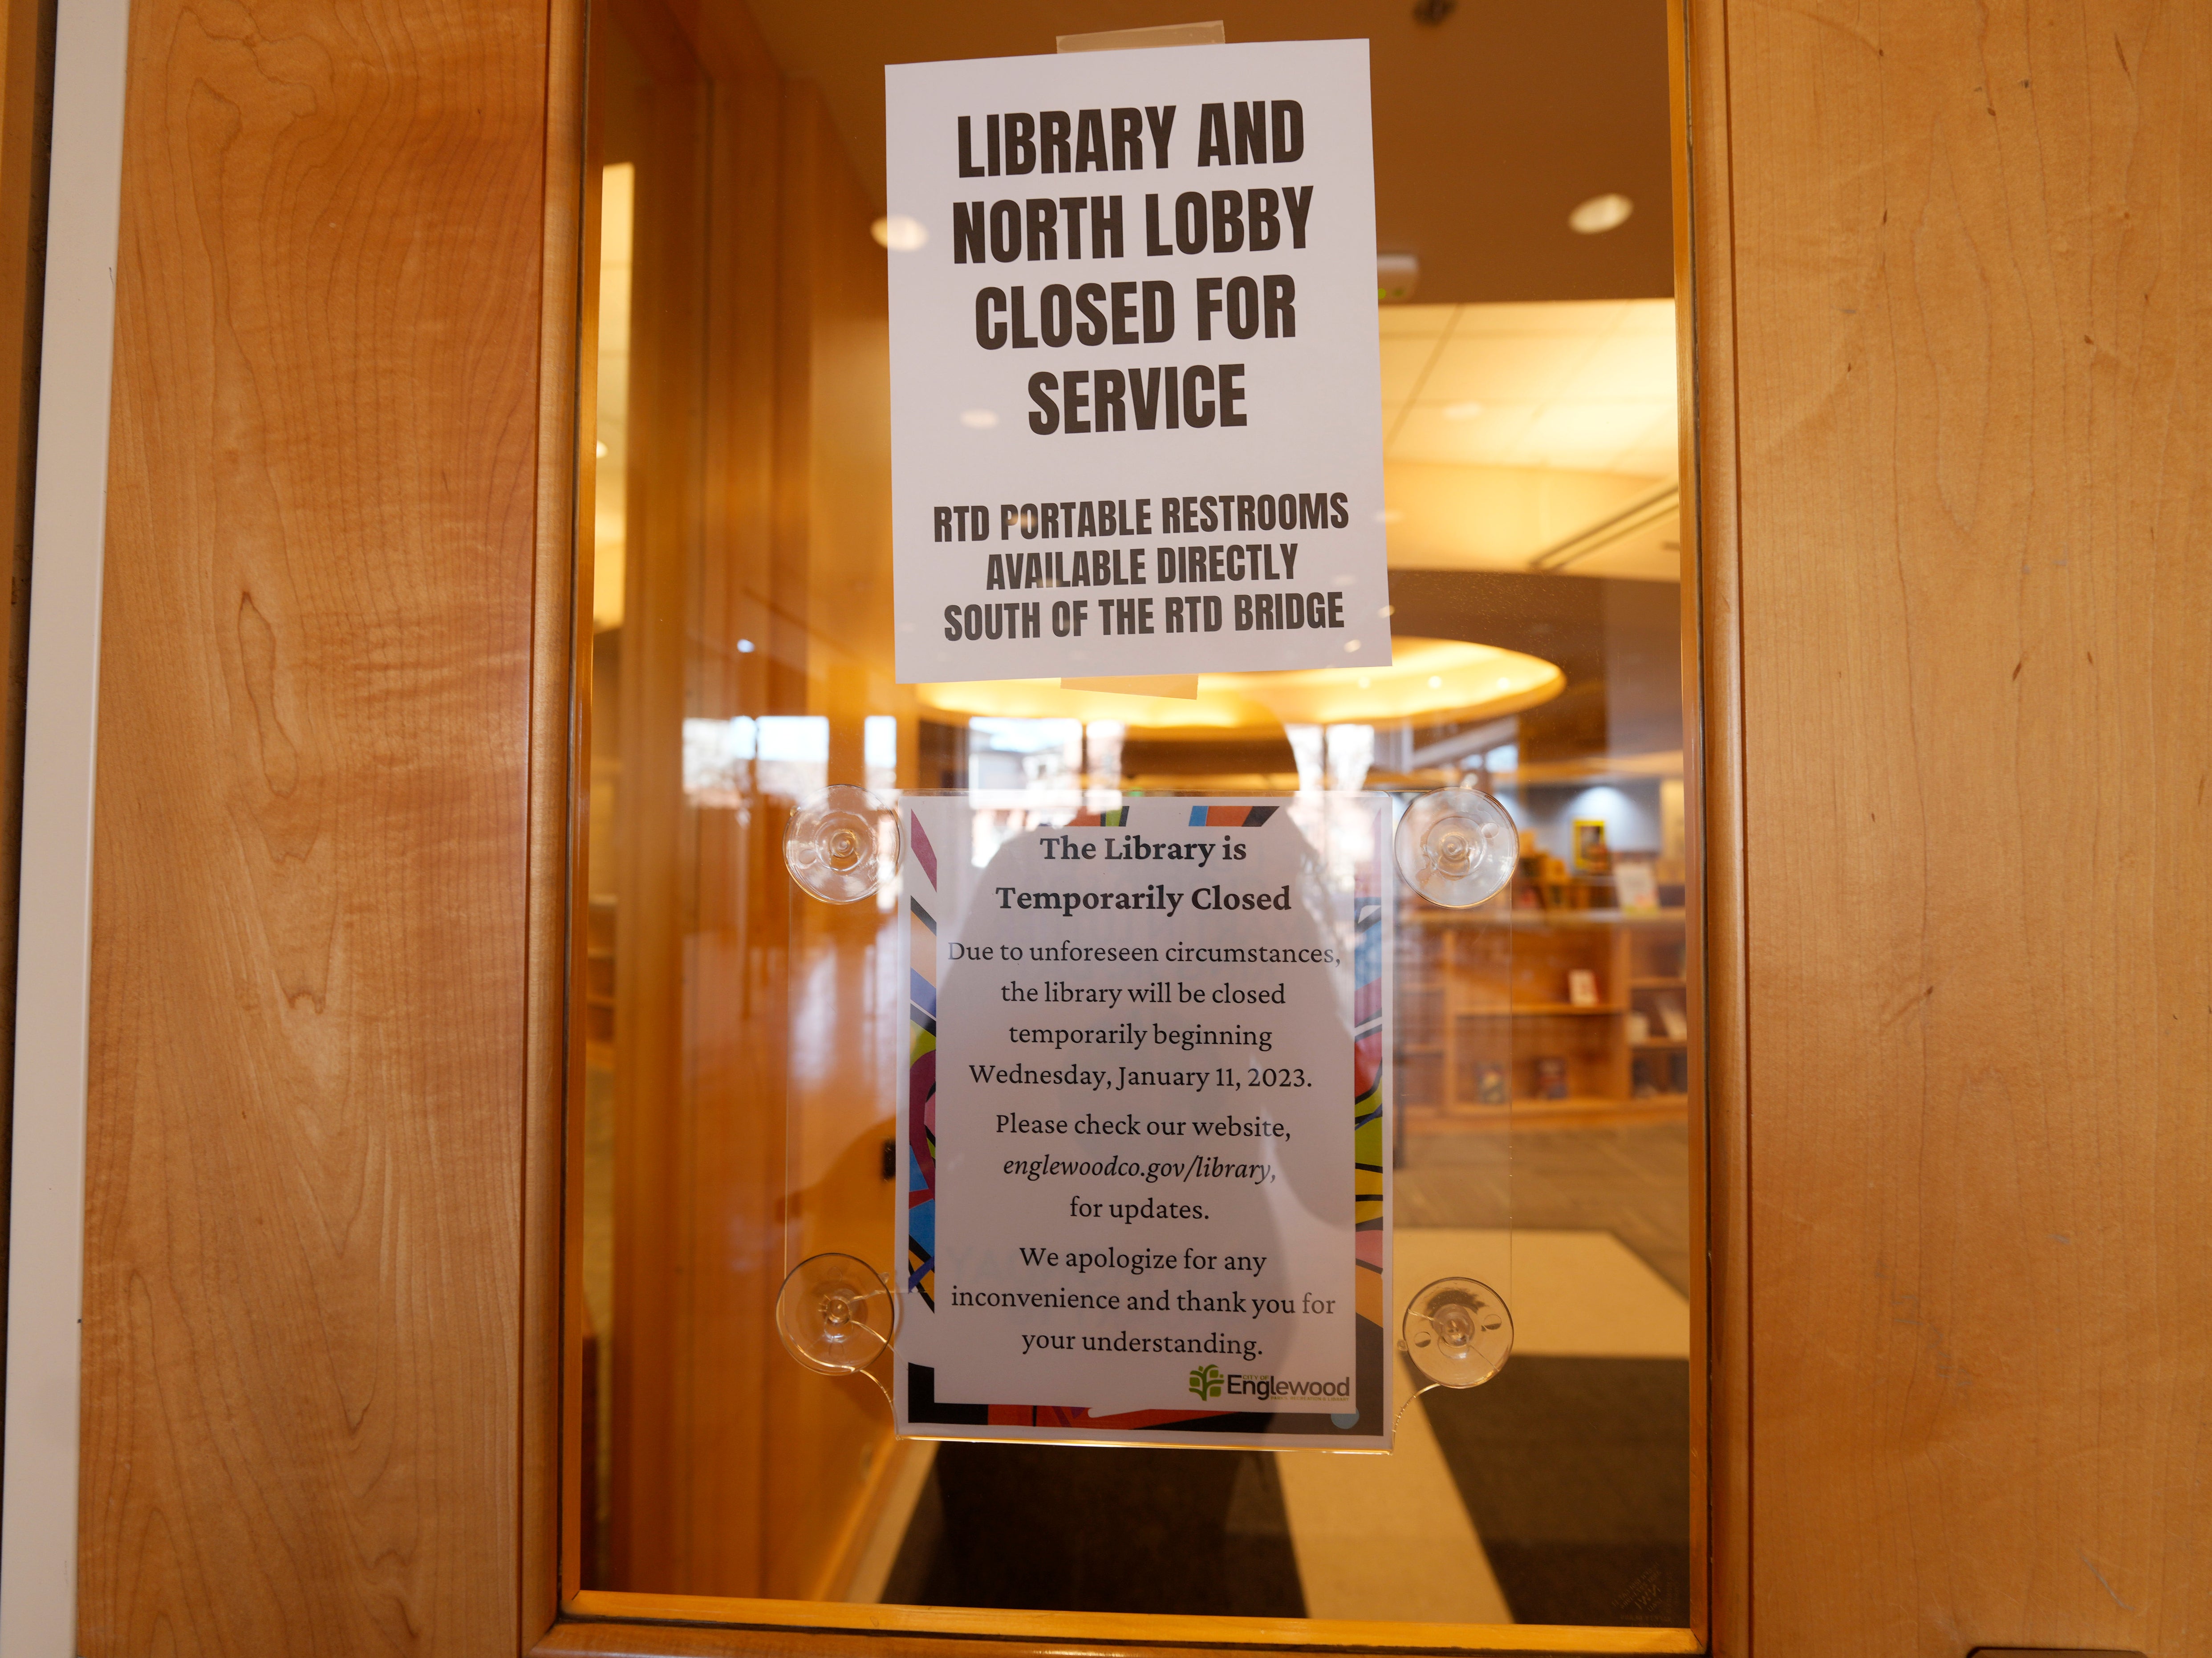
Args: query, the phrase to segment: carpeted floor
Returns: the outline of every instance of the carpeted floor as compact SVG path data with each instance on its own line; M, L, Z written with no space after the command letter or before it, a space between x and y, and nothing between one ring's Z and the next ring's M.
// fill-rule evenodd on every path
M1305 1615L1297 1565L1274 1458L1264 1453L949 1443L940 1446L883 1599L911 1604L1291 1617ZM1515 1619L1522 1622L1680 1626L1688 1621L1688 1364L1679 1358L1575 1357L1521 1353L1486 1388L1422 1399L1450 1474ZM1680 1123L1413 1139L1395 1177L1398 1225L1609 1230L1685 1294L1688 1278L1686 1133Z
M1688 1366L1685 1360L1520 1356L1480 1390L1427 1393L1421 1400L1507 1602L1517 1622L1681 1626L1689 1618Z
M941 1445L883 1596L892 1603L1060 1610L1303 1618L1305 1608L1273 1457L1262 1452L948 1443Z
M1260 1453L948 1443L941 1446L883 1598L907 1604L1287 1617L1305 1615L1297 1561L1273 1456ZM1420 1401L1514 1619L1529 1623L1681 1626L1688 1621L1687 1363L1681 1360L1519 1356L1486 1388L1465 1393L1431 1392Z
M1510 1134L1409 1135L1394 1178L1395 1224L1402 1227L1496 1227L1510 1224L1528 1230L1600 1230L1611 1231L1686 1296L1689 1291L1687 1127L1679 1122L1564 1129L1516 1129Z

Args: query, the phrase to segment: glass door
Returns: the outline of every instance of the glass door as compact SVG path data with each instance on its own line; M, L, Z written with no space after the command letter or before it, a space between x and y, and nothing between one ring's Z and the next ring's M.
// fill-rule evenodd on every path
M597 452L587 569L592 647L578 676L590 760L585 999L571 1339L582 1349L582 1432L566 1459L580 1519L574 1604L618 1613L637 1594L697 1596L702 1620L978 1630L975 1610L1065 1615L1059 1633L1234 1642L1480 1644L1409 1625L1613 1625L1677 1631L1692 1623L1691 1055L1679 464L1664 14L1645 7L1504 16L1442 1L1221 7L1223 41L1364 39L1373 124L1382 451L1388 664L1202 673L1186 684L1034 677L899 683L892 603L891 263L950 254L887 210L885 65L1055 53L1061 36L1173 21L1122 5L920 6L853 15L776 0L610 0L593 9L591 115ZM938 1306L925 1208L937 1145L917 1056L937 1052L939 1004L982 922L933 894L1015 889L1050 839L1249 841L1302 896L1300 944L1242 916L1180 917L1167 949L1340 950L1342 1181L1345 1276L1382 1392L1337 1410L1207 1394L1235 1355L1178 1352L1199 1390L1183 1411L1091 1408L1112 1448L1054 1442L1055 1397L951 1397L917 1412L899 1345L845 1345L866 1374L801 1363L779 1330L779 1297L795 1267L836 1255L861 1328L878 1294L924 1319ZM1044 995L1130 995L1089 1025L1219 1034L1244 1049L1103 1057L1152 1102L1128 1121L1302 1121L1268 1048L1311 1034L1262 1003L1180 1016L1176 998L1281 990L1216 960L1068 962L1047 955L991 980L991 994L1038 997L1020 1029L1073 1030ZM1454 791L1494 799L1510 823L1504 885L1479 903L1437 902L1402 873L1395 840ZM1089 1160L1066 1199L1127 1208L1094 1248L1113 1260L1194 1167L1295 1170L1280 1151L1191 1153L1160 1136L1131 1163L1105 1141L1036 1151ZM830 902L793 879L786 842L817 827L832 790L861 791L868 853ZM1407 1309L1486 1329L1482 1385L1432 1387ZM1115 1267L1115 1295L1212 1293L1204 1284ZM1510 1357L1487 1301L1418 1298L1452 1280L1474 1280L1510 1321ZM1294 1416L1313 1429L1275 1442L1242 1430ZM1122 1615L1246 1620L1193 1626L1097 1623ZM1322 1446L1388 1425L1388 1450ZM1187 1250L1170 1215L1147 1248Z

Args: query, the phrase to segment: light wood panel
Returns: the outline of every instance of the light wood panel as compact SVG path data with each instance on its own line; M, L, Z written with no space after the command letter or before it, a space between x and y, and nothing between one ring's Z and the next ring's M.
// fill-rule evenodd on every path
M1686 829L1700 855L1688 860L1686 979L1695 1041L1690 1048L1690 1112L1692 1244L1703 1266L1692 1276L1692 1626L1717 1652L1749 1652L1750 1418L1747 1079L1745 1056L1741 564L1737 532L1727 50L1720 0L1678 0L1670 9L1678 367L1686 543L1682 620Z
M284 8L141 0L131 16L99 750L88 1133L79 1649L85 1653L495 1653L517 1645L528 737L532 730L548 46L544 6Z
M1500 1658L1518 1655L1690 1655L1702 1649L1686 1631L1624 1627L1411 1623L909 1606L620 1594L584 1594L568 1603L568 1618L532 1651L538 1654L672 1655L804 1651L827 1655L994 1652L1113 1653L1137 1647L1146 1653L1178 1651L1176 1643L1251 1649L1478 1652ZM684 1629L680 1623L714 1620L756 1625L752 1628Z
M1733 291L1701 289L1700 321L1733 329L1742 610L1753 1346L1753 1641L1761 1653L1954 1655L1978 1644L2203 1651L2212 1621L2212 1256L2203 1224L2212 1196L2212 9L2128 1L1789 7L1733 3L1698 11L1725 27Z
M531 731L524 1163L520 1634L525 1640L550 1626L557 1612L565 1552L573 1558L580 1541L580 1520L560 1479L562 1436L581 1429L581 1351L562 1340L567 1289L562 1251L564 1213L580 1210L581 1160L567 1156L568 1100L582 1101L582 1044L568 1042L568 1008L583 1009L587 970L584 950L570 949L570 915L587 914L588 794L573 782L587 768L593 469L585 463L592 439L580 412L596 405L596 361L585 358L580 344L595 337L598 219L586 211L587 32L580 3L549 6L538 406L538 435Z

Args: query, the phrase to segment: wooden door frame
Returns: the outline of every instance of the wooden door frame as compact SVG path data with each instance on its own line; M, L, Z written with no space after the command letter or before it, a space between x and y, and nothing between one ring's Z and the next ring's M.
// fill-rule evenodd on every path
M580 352L580 308L587 302L585 136L586 28L582 0L556 0L549 99L537 649L531 765L530 1171L526 1179L522 1643L532 1655L590 1655L930 1653L939 1658L1037 1658L1069 1650L1161 1654L1229 1643L1279 1649L1572 1654L1743 1653L1748 1649L1747 1133L1743 955L1741 680L1723 0L1668 0L1669 75L1684 491L1694 559L1684 582L1686 749L1692 837L1703 853L1690 871L1689 903L1702 917L1690 977L1706 1041L1692 1073L1706 1108L1692 1123L1692 1250L1707 1268L1692 1282L1692 1364L1706 1380L1692 1395L1692 1592L1691 1630L1445 1625L921 1609L575 1590L577 1514L559 1473L563 1445L574 1442L578 1376L562 1336L562 1093L580 1084L568 1059L568 1005L581 994L568 910L580 900L586 817L570 778L587 775L585 695L591 639L590 585L574 579L590 523L576 402L591 367Z
M1695 1576L1692 1631L974 1613L561 1593L575 1564L576 1515L563 1509L561 1465L580 1377L564 1368L563 1198L576 1173L564 1141L573 1075L568 1011L581 993L569 932L586 833L574 780L586 750L576 667L590 641L589 589L574 580L591 516L578 411L591 380L578 322L588 301L584 0L549 5L529 754L519 1392L517 1650L552 1654L927 1651L945 1658L1044 1652L1171 1651L1250 1640L1276 1648L1570 1653L1745 1652L1749 1640L1749 1521L1741 768L1726 54L1723 0L1669 0L1678 297L1695 567L1685 586L1689 758L1703 786L1687 796L1700 846L1691 901L1702 913L1705 1119L1692 1134L1693 1223L1708 1267L1692 1284L1692 1361L1707 1376L1692 1405ZM39 1102L36 1132L17 1134L13 1226L47 1246L13 1259L9 1395L77 1398L94 730L113 304L127 9L122 0L87 0L64 9L56 67L56 203L46 338L51 362L42 405L31 725L24 848L42 878L25 890L24 935L40 937L44 972L24 985L17 1086ZM29 1412L9 1411L0 1631L51 1650L74 1644L75 1437L51 1423L33 1439Z
M1688 466L1697 564L1685 587L1689 753L1705 783L1689 797L1704 852L1692 889L1703 918L1705 1119L1692 1133L1693 1216L1709 1270L1692 1284L1692 1356L1709 1383L1692 1395L1692 1491L1701 1492L1692 1547L1709 1565L1692 1580L1692 1631L1148 1619L1060 1613L978 1613L561 1592L575 1576L575 1512L561 1500L564 1412L578 1394L564 1329L564 1195L576 1172L564 1138L574 1044L568 1013L580 959L572 940L586 833L580 759L587 750L574 664L586 662L591 624L574 574L590 521L576 412L591 374L577 322L588 296L584 142L585 0L555 0L549 9L531 683L522 1252L518 1424L518 1649L556 1654L923 1649L953 1658L988 1638L991 1651L1152 1649L1258 1642L1271 1647L1480 1651L1742 1651L1747 1644L1747 1415L1741 723L1725 107L1728 61L1721 0L1670 0L1670 75L1677 192L1677 269ZM85 191L54 191L58 211L46 339L51 359L40 452L38 638L54 637L33 671L61 675L33 716L25 843L43 878L24 892L24 931L44 940L48 968L76 949L76 968L25 982L19 1084L40 1102L37 1130L15 1139L15 1230L82 1237L82 1184L91 774L112 305L126 6L116 3L64 11L55 101L55 167L85 164ZM7 1631L74 1631L70 1591L32 1594L18 1584L70 1585L76 1474L63 1434L42 1454L9 1412L8 1511L28 1521L7 1527ZM73 1251L17 1251L11 1312L11 1398L64 1378L75 1398L82 1267ZM46 1372L15 1378L15 1365L36 1351Z
M25 975L17 1013L5 1515L0 1520L0 1647L26 1653L76 1650L79 1570L95 1650L133 1644L113 1620L143 1612L203 1644L272 1645L269 1632L303 1609L379 1639L399 1629L443 1652L983 1651L973 1635L988 1634L994 1651L1218 1646L1245 1631L1215 1620L1048 1620L1014 1613L947 1632L945 1619L875 1608L617 1600L573 1594L564 1606L560 1588L575 1518L560 1511L562 1428L578 1390L562 1372L562 1197L574 1161L563 1156L564 1102L571 1096L565 1025L576 966L566 931L581 837L574 788L580 640L574 563L585 506L577 416L592 365L578 358L580 315L588 307L589 216L580 173L585 0L550 0L475 15L414 9L374 44L327 8L287 17L281 40L246 25L222 35L223 51L253 58L228 108L266 118L250 140L265 158L273 122L292 118L316 143L378 104L381 113L447 117L410 154L375 137L368 151L316 151L319 181L390 181L390 192L337 197L354 216L301 229L299 250L336 250L296 290L383 298L400 287L404 270L433 272L416 296L446 337L413 326L415 316L387 307L286 310L254 297L178 311L159 379L130 382L132 361L116 348L118 270L131 297L121 314L128 325L173 277L217 293L219 278L258 272L252 236L276 194L240 195L228 222L250 234L233 243L176 251L193 238L123 241L118 208L191 204L191 185L223 177L211 151L172 142L184 131L161 72L216 36L166 27L183 0L138 0L138 39L128 0L74 0L60 13L34 544L22 859L35 878L26 884L21 913L35 970ZM1847 637L1796 663L1789 653L1817 635L1795 625L1829 592L1822 559L1886 533L1913 559L1944 470L1905 450L1954 427L1926 376L1942 350L1898 377L1896 329L1843 338L1815 285L1861 260L1893 274L1901 229L1869 240L1875 221L1837 182L1858 190L1901 162L1926 167L1924 137L1896 138L1908 123L1947 144L1965 125L1991 139L1988 164L1945 175L1954 200L2001 206L2011 245L2080 258L2084 244L2062 242L2033 167L2014 179L2014 156L2091 163L2059 204L2107 241L2091 247L2100 283L2109 271L2154 278L2143 295L2160 332L2123 331L2115 342L2088 331L2118 288L2088 284L2007 329L2004 351L2040 364L2071 355L2077 310L2096 375L2157 371L2094 429L2040 419L2037 432L2070 433L2035 464L2096 484L2063 507L2102 515L2092 542L2129 583L2127 625L2158 616L2171 589L2188 602L2186 625L2201 626L2203 592L2170 587L2186 546L2165 532L2148 483L2202 494L2201 470L2174 471L2165 465L2170 421L2146 402L2188 364L2173 342L2194 343L2175 297L2198 289L2166 276L2168 250L2195 250L2202 106L2185 95L2197 58L2175 55L2164 36L2139 88L2140 57L2114 39L2108 67L2101 39L2080 65L2114 95L2053 94L2040 77L1977 90L1990 95L1925 115L1982 73L1980 36L1922 37L1884 53L1875 38L1839 36L1723 0L1670 0L1680 370L1686 392L1689 756L1699 787L1687 794L1699 844L1692 900L1703 924L1694 976L1704 1111L1694 1134L1694 1224L1705 1267L1692 1286L1698 1574L1693 1633L1302 1625L1274 1632L1360 1649L1403 1649L1409 1641L1468 1651L1491 1637L1492 1651L1680 1649L1685 1638L1732 1655L1747 1654L1753 1637L1748 943L1759 943L1763 983L1784 963L1800 920L1816 924L1848 914L1850 875L1826 877L1813 904L1784 866L1797 848L1778 839L1774 869L1747 865L1746 810L1762 802L1784 836L1804 823L1796 813L1853 778L1815 763L1790 774L1802 733L1847 734L1858 764L1887 765L1882 750L1919 730L1920 708L1846 708L1832 720L1804 692L1814 677L1866 697L1881 682L1882 653ZM160 810L204 810L212 797L182 769L255 741L252 720L235 715L255 697L222 676L235 671L236 628L214 615L190 616L159 583L186 568L176 557L225 556L281 522L274 484L261 489L247 512L178 509L201 537L197 551L165 527L123 523L110 549L106 489L143 486L161 463L173 486L220 469L175 465L167 438L261 440L274 431L329 472L297 466L283 482L319 509L359 481L369 508L341 523L319 515L292 549L306 573L352 580L394 550L409 556L416 609L404 617L451 630L420 635L396 674L366 695L325 663L302 661L301 683L319 698L345 689L392 752L410 751L418 738L465 750L446 787L497 818L467 869L425 889L438 902L386 919L370 902L354 908L378 947L412 952L374 984L349 1032L381 1037L375 1022L443 969L456 897L496 913L497 935L467 938L487 1000L385 1023L405 1038L371 1043L358 1074L384 1091L361 1098L363 1145L414 1202L374 1217L339 1294L320 1303L282 1276L300 1257L234 1230L211 1254L173 1248L157 1224L121 1245L86 1247L88 1078L95 1127L144 1126L155 1134L236 1135L287 1159L317 1151L313 1126L284 1121L293 1100L282 1084L259 1090L261 1056L285 1044L251 1027L260 1009L222 1007L205 925L146 930L153 947L118 981L113 1006L91 1017L88 970L117 956L94 957L90 895L96 720L102 645L156 643L171 677L121 681L131 691L109 706L108 798L149 809L115 854L126 872L159 878L162 895L238 875L241 865L212 833L191 853L178 851ZM2002 1419L1978 1424L1966 1446L1975 1503L1921 1533L1923 1499L1909 1490L1893 1503L1881 1495L1927 1459L1927 1441L1863 1410L1844 1436L1823 1436L1839 1406L1910 1377L1920 1338L1891 1333L1919 1320L1874 1314L1877 1325L1837 1348L1803 1308L1833 1324L1833 1311L1794 1280L1772 1283L1764 1305L1777 1393L1759 1422L1766 1440L1765 1622L1846 1639L1911 1614L1927 1640L1957 1637L1966 1613L2012 1632L2106 1627L2109 1603L2148 1628L2104 1569L2043 1517L2059 1513L2071 1525L2082 1492L2110 1497L2111 1516L2093 1513L2170 1595L2185 1552L2131 1492L2095 1486L2106 1464L2061 1458L2065 1480L2045 1481L2051 1462ZM208 414L216 376L196 355L210 337L274 342L350 372L392 349L390 384L418 376L440 398L434 420L365 425L302 441L301 424L251 412L217 433ZM1859 1032L1841 998L1830 997L1812 1018L1808 1044L1778 996L1762 1166L1773 1168L1760 1270L1773 1279L1808 1206L1838 1205L1847 1184L1824 1171L1821 1108L1802 1108L1787 1087L1800 1069L1821 1086L1853 1058ZM341 1352L342 1342L275 1345L252 1331L226 1349L251 1360L252 1389L203 1389L189 1339L167 1364L107 1339L125 1326L112 1283L83 1295L86 1265L123 1267L201 1326L239 1312L322 1321L342 1338L374 1321L384 1345ZM2201 1194L2203 1147L2088 1165L2008 1103L1992 1120L2039 1137L2033 1171L2045 1191L2080 1186L2087 1200L2136 1206L2106 1230L2118 1236L2149 1214L2162 1230L2124 1249L2107 1240L2096 1270L2115 1285L2147 1263L2163 1274L2173 1194ZM2115 793L2083 823L2130 826L2122 850L2149 847L2160 863L2151 885L2111 887L2072 925L2116 918L2115 945L2134 950L2132 973L2168 965L2168 938L2196 938L2160 925L2176 894L2198 911L2202 888L2176 885L2178 870L2191 880L2190 825L2169 787L2147 820ZM2172 748L2135 749L2143 715L2200 712L2198 635L2156 636L2156 676L2130 680L2127 720L2107 720L2089 734L2109 746L2081 750L2090 793L2157 780L2171 756L2195 764L2203 747L2200 727L2177 727ZM1864 410L1837 435L1808 427L1802 417L1831 388L1802 347L1871 339L1880 393L1911 416L1885 444ZM173 990L199 996L195 1029L243 1043L204 1069L162 1063L164 1052L135 1077L97 1071L87 1048L106 1041L111 1056L134 1020L158 1024ZM2142 1380L2156 1404L2155 1434L2127 1442L2144 1418L2094 1423L2093 1448L2172 1463L2202 1352L2185 1343ZM431 1059L471 1049L452 1097L460 1100L470 1168L447 1156L455 1142L422 1133L393 1060ZM2038 697L2032 721L2045 774L2072 770L2072 754L2050 745L2066 732L2075 691L2100 695L2095 658L2039 682L2034 672L2015 695ZM1905 298L1929 346L1950 349L1953 305L1973 303L1978 283L1963 265L1914 276ZM1808 1281L1832 1289L1887 1239L1882 1207L1837 1218L1844 1230L1819 1242ZM381 873L431 848L440 826L417 804L355 842ZM1914 1133L1931 1108L1910 1089L1868 1090L1837 1121L1837 1129ZM98 1424L144 1430L157 1440L181 1426L204 1445L223 1434L223 1461L105 1454ZM131 704L197 722L165 801L143 786L132 765L168 757ZM1740 602L1748 593L1777 642L1750 665L1778 698L1765 722L1746 724ZM2006 1039L2012 1027L1969 1020L1901 1073L1923 1087L1954 1074L1974 1042ZM1928 716L1954 752L2002 698L1983 683L1971 695L1932 698ZM1942 1240L1933 1224L1956 1212L1960 1189L1911 1195L1895 1234L1914 1253ZM2077 1065L2046 1115L2069 1129L2096 1129L2106 1096ZM1884 1187L1905 1181L1919 1142L1877 1146L1862 1188L1887 1200ZM1922 827L1923 846L1961 827L1985 829L2009 811L1982 779L1956 823ZM471 381L439 355L442 338L482 341L497 361L495 381ZM2164 1273L2157 1308L2161 1333L2200 1309L2202 1284ZM2139 1380L2127 1368L2069 1371L2035 1395L2039 1408L2064 1412L2079 1379ZM185 1580L143 1544L192 1540L218 1568ZM301 94L309 48L354 78L333 99ZM88 1517L133 1505L154 1520L80 1544L79 1509ZM1744 409L1772 422L1750 489L1740 462ZM198 1200L186 1160L149 1154L156 1188ZM373 1481L346 1459L373 1393L377 1430ZM134 396L117 400L125 434L108 466L111 366L120 361ZM1740 526L1747 508L1779 540L1745 571ZM1994 1365L2035 1351L1984 1324L1975 1334ZM1841 1546L1870 1551L1863 1560L1836 1558L1833 1583L1790 1575ZM2185 1077L2157 1095L2166 1121L2195 1126ZM453 473L444 463L465 459L472 495L432 523ZM2124 1327L2136 1303L2095 1297L2093 1334ZM259 1199L284 1191L283 1169L266 1162L238 1189ZM441 175L457 154L489 187L459 196ZM2050 382L2081 410L2097 406L2104 380ZM303 1405L257 1439L246 1421L255 1406ZM260 1574L240 1569L249 1552L209 1540L235 1521L231 1533L274 1564ZM1747 935L1749 876L1778 919ZM1941 846L1945 868L1975 870L1983 841ZM106 1475L118 1501L78 1503L80 1476ZM248 975L264 971L277 953L257 937L236 954ZM687 17L737 18L720 0L666 0ZM465 700L443 693L439 670L481 671ZM165 602L110 605L102 639L102 584ZM1744 161L1739 232L1731 119L1741 113ZM1987 1287L1991 1256L1979 1256L1983 1282L1951 1272L1943 1293ZM125 171L125 64L138 122ZM2023 1569L2051 1598L2032 1606L2012 1593ZM1875 477L1846 477L1860 452L1884 447ZM359 614L326 606L315 616L326 637ZM107 1345L83 1363L82 1330L106 1322ZM2037 599L2047 614L2064 616L2081 602L2070 592ZM1833 502L1804 494L1807 480L1844 479ZM2173 1037L2192 1065L2201 1056L2203 1027ZM1797 1385L1827 1363L1837 1385L1807 1394ZM1731 111L1731 39L1747 74ZM465 1231L439 1232L443 1204L465 1212ZM1896 1568L1917 1542L1923 1570L1909 1581ZM1882 934L1863 927L1850 935L1864 950L1883 949ZM2106 252L2148 247L2160 257L2131 264ZM1864 580L1871 566L1861 552L1838 579ZM1747 789L1747 755L1756 752L1759 797ZM2202 32L2172 36L2201 58ZM1881 976L1864 975L1842 987L1861 993ZM2049 1564L2081 1576L2059 1589ZM2192 439L2202 399L2183 408ZM206 85L191 64L177 87ZM239 1206L210 1204L206 1212L234 1218ZM2008 994L2044 994L2027 976ZM539 315L522 293L540 282ZM1855 1509L1847 1499L1873 1492L1882 1500ZM151 1206L112 1204L127 1219ZM2011 411L2038 412L2033 400L2014 400ZM2069 325L2052 336L2045 324L2063 315ZM543 191L533 234L532 188ZM1936 995L1933 984L1915 987L1914 1000ZM2062 55L2055 67L2071 74L2077 60ZM533 608L526 615L521 586L529 583Z
M1679 398L1686 568L1683 588L1685 773L1699 785L1686 793L1693 859L1687 900L1701 924L1691 931L1691 1016L1704 1041L1692 1054L1692 1095L1705 1108L1692 1114L1692 1256L1705 1270L1692 1274L1692 1370L1705 1383L1692 1392L1693 1627L1715 1654L1745 1655L1751 1651L1749 1094L1741 701L1742 658L1726 0L1668 0Z
M592 646L592 470L584 449L592 430L580 415L596 389L596 363L582 349L596 334L596 194L586 188L588 8L586 0L556 0L549 7L536 545L532 647L523 1181L518 1635L521 1647L557 1623L561 1582L577 1572L580 1517L562 1479L562 1446L580 1440L581 1368L562 1330L567 1308L580 1291L575 1250L563 1251L563 1216L581 1210L580 1109L571 1124L568 1101L582 1099L582 1045L570 1037L571 1010L583 1007L586 963L572 947L574 916L587 909L588 793L573 780L589 777L589 675Z

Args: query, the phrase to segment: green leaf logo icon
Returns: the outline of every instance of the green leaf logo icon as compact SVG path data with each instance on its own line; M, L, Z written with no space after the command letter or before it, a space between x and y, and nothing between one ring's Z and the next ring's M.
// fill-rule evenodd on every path
M1188 1381L1189 1389L1201 1400L1219 1397L1223 1391L1222 1374L1218 1367L1210 1364L1191 1370Z

